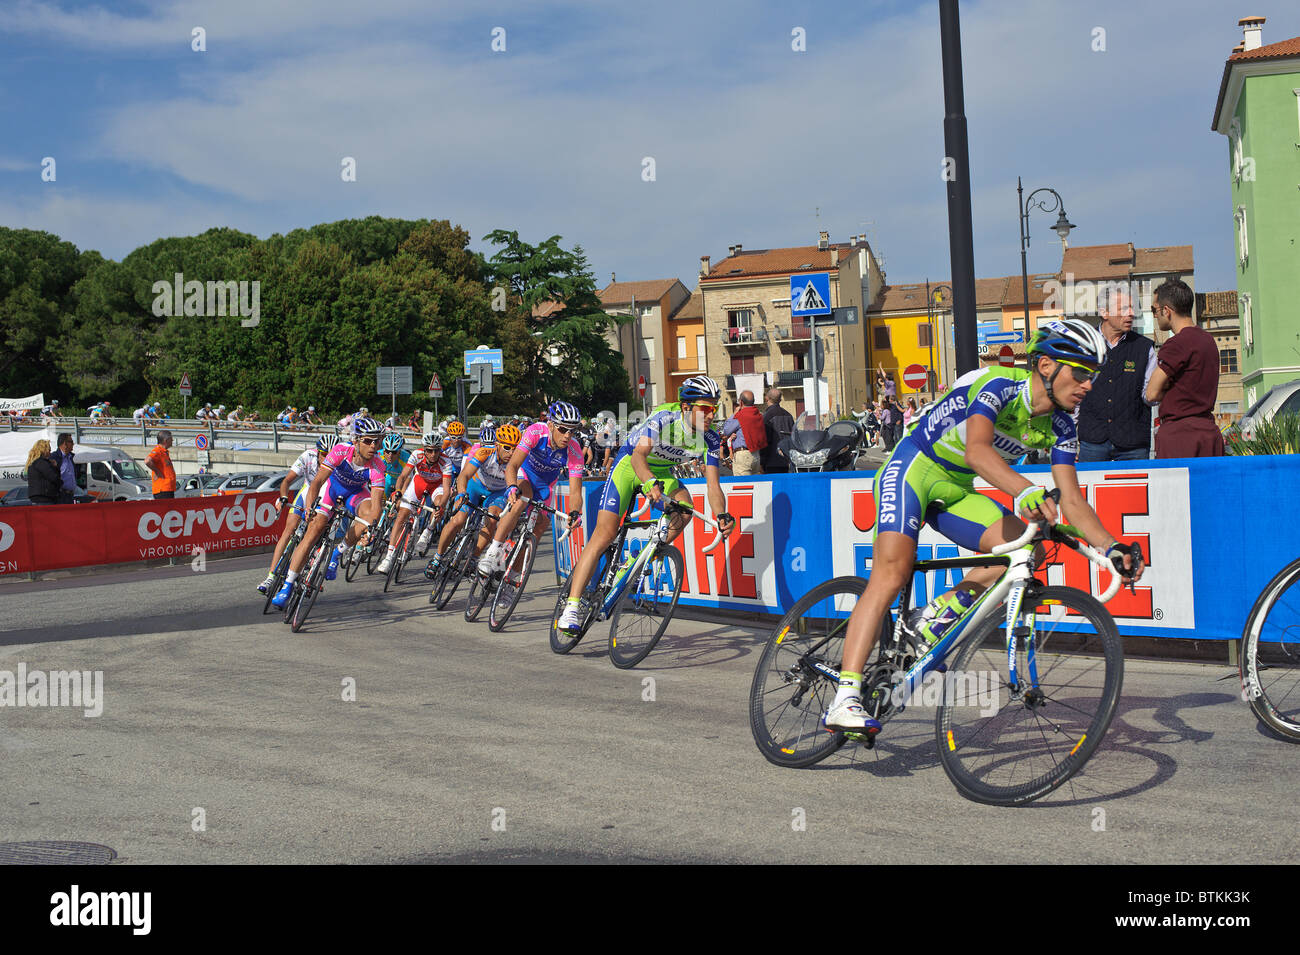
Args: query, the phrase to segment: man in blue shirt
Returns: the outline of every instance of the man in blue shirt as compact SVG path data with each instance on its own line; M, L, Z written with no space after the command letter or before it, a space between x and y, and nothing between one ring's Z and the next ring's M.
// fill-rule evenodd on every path
M61 483L59 499L59 504L67 504L74 503L74 496L78 490L76 482L73 449L74 443L70 433L60 433L57 437L57 451L51 455L59 470Z

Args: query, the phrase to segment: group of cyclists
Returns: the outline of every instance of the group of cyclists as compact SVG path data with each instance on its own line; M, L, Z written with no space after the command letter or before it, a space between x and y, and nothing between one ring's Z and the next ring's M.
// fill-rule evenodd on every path
M1075 467L1078 443L1073 415L1108 355L1107 341L1086 321L1065 319L1045 321L1028 348L1029 367L979 369L961 376L948 391L922 410L874 477L876 516L872 567L865 592L849 619L838 692L823 719L827 729L872 734L880 729L863 708L861 670L914 561L920 528L927 523L960 546L982 553L1021 536L1025 521L1057 521L1059 512L1048 492L1009 466L1032 449L1050 453L1052 478L1060 493L1060 510L1090 544L1106 551L1127 581L1139 580L1144 570L1099 519L1081 491ZM332 553L326 576L331 579L365 528L377 519L387 495L400 495L401 509L384 558L392 561L401 529L423 499L454 511L445 522L425 574L432 579L474 506L489 513L476 543L477 571L486 576L503 569L503 546L523 513L525 500L549 501L560 478L568 475L571 525L582 519L584 454L573 439L583 420L573 403L556 401L544 420L522 430L512 424L483 427L475 444L467 442L463 423L451 421L446 435L424 434L423 446L403 458L403 439L366 416L349 422L357 437L351 444L325 437L292 468L305 479L272 565L300 519L312 522L291 560L288 578L272 602L282 606L338 499L356 520ZM690 495L673 474L688 464L702 468L710 507L724 538L738 529L719 480L720 436L712 426L722 394L716 380L697 375L681 383L676 401L658 407L617 446L598 498L596 522L568 580L568 597L556 628L573 633L581 627L580 597L635 499L643 493L654 505L666 498L689 504ZM917 614L916 628L931 642L998 576L999 568L980 567ZM1014 498L1012 510L974 490L976 476ZM689 517L675 518L671 537L681 534ZM265 593L272 576L258 588Z

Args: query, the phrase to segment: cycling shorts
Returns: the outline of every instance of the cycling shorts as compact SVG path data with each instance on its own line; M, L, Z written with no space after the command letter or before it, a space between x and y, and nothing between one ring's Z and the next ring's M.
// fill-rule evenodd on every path
M490 490L478 480L477 475L468 480L466 490L467 503L461 506L461 511L468 513L471 505L489 508L496 506L504 508L506 501L506 492L505 488L495 491Z
M1012 513L1004 506L973 489L974 475L954 475L925 454L908 436L902 439L877 473L874 486L876 509L875 534L886 532L904 533L917 542L921 525L927 523L956 544L971 551L980 552L980 540L985 530Z
M402 502L413 510L426 494L432 493L433 497L431 504L437 506L442 496L442 482L427 482L415 475L402 493Z
M642 482L638 479L632 467L630 453L624 453L617 460L604 484L600 494L599 510L614 513L620 516L625 514L640 491ZM664 496L669 496L682 485L672 474L671 465L661 466L649 464L650 469L655 478L664 484Z
M520 468L519 473L527 479L533 490L531 495L532 499L541 503L545 503L550 499L552 488L559 475L557 474L554 480L547 482L530 468L526 460Z
M316 512L322 514L329 514L337 500L342 500L347 513L351 516L356 516L358 506L370 497L370 489L354 492L350 492L335 480L332 474L322 489L320 499L317 504Z
M305 519L307 506L306 497L306 493L308 489L308 484L304 484L297 493L292 502L291 507L292 513L297 515L301 519Z

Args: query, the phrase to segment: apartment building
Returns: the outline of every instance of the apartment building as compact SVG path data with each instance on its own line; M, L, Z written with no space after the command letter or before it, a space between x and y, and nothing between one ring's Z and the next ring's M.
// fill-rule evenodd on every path
M686 305L691 296L690 290L678 279L619 282L613 274L610 283L598 293L605 311L610 314L632 316L634 321L612 328L607 335L611 346L622 354L633 394L637 394L639 378L645 377L644 407L650 408L676 395L676 389L668 389L669 369L675 361L668 353L671 347L674 356L679 354L676 332L670 330L670 318Z

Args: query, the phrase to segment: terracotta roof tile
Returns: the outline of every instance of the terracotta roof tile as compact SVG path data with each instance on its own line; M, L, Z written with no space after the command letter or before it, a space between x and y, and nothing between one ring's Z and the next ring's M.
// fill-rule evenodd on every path
M532 308L532 318L545 318L558 313L564 309L563 303L551 300L540 303Z
M697 288L691 295L668 319L673 320L703 320L704 316L702 296Z
M1300 56L1300 36L1286 40L1261 46L1251 51L1235 51L1226 60L1210 129L1215 129L1225 98L1232 67L1238 63Z
M867 310L872 313L914 310L924 310L926 306L926 283L904 285L885 285ZM1016 286L1015 299L1019 299L1020 276L1011 276L996 278L976 279L976 308L1001 306L1009 284L1014 279ZM931 290L942 285L951 285L946 279L930 282ZM1033 290L1031 286L1031 301L1033 297Z
M680 280L674 278L670 279L625 282L613 282L598 293L602 303L606 305L618 305L629 304L634 300L644 303L657 302Z
M744 250L728 257L712 267L707 275L701 277L701 281L729 279L760 275L785 274L800 272L827 271L839 268L831 263L831 249L839 250L839 263L846 257L845 250L852 250L853 246L847 243L832 243L827 250L821 250L816 245L778 249Z
M1192 272L1194 265L1192 245L1167 247L1133 248L1129 243L1088 246L1071 246L1063 254L1060 276L1072 273L1075 280L1126 279L1131 273L1176 272Z
M1028 292L1029 306L1041 306L1047 297L1046 283L1057 279L1056 273L1042 273L1028 275ZM1023 308L1023 284L1020 276L1013 276L1008 278L1001 304L1006 307L1018 306Z
M1196 312L1198 319L1219 318L1229 317L1237 318L1239 314L1238 305L1238 293L1234 290L1226 291L1196 293Z

